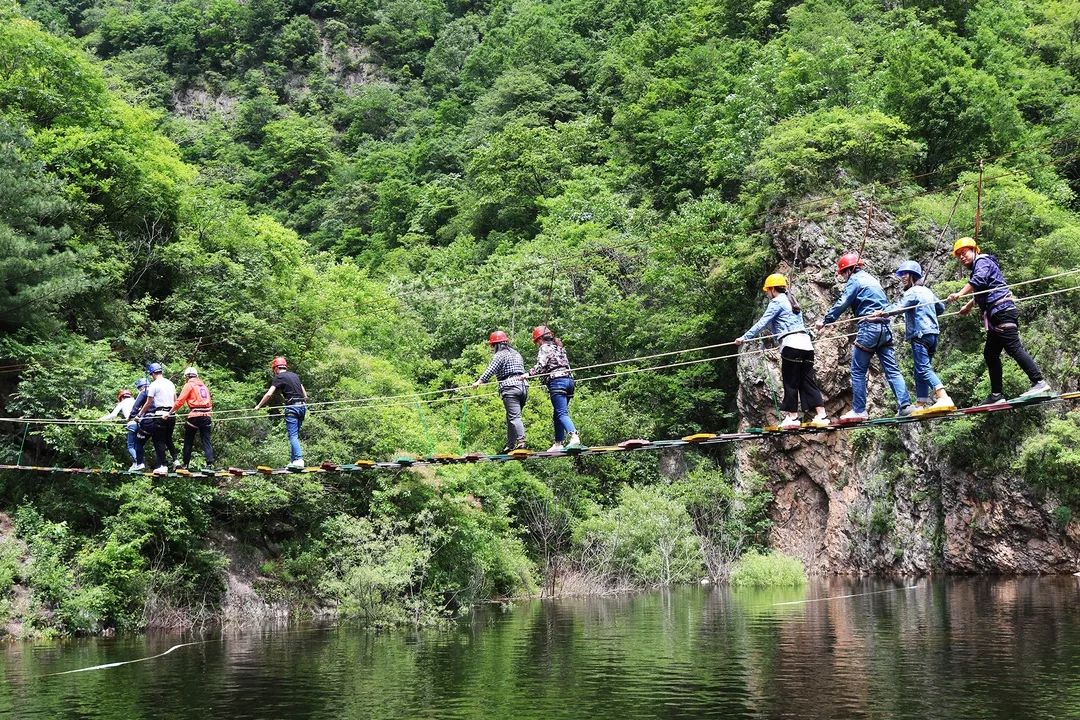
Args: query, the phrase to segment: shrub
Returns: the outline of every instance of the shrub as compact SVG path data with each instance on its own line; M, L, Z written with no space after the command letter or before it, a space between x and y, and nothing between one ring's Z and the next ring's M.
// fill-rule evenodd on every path
M777 551L771 551L765 555L753 550L746 553L736 564L731 573L730 582L734 587L783 587L800 586L808 581L802 564L798 559Z

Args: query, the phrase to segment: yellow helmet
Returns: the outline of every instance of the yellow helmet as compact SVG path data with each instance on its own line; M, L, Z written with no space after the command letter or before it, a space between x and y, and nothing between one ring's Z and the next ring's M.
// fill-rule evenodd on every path
M777 273L773 273L766 278L763 288L763 292L771 288L781 287L786 288L787 286L787 280L784 275Z
M952 254L957 257L960 251L966 248L973 248L976 254L977 254L981 251L972 237L964 237L958 239L955 241Z

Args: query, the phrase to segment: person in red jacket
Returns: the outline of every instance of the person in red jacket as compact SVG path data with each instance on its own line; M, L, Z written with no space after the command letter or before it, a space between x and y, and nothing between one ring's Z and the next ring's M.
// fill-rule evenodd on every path
M191 457L193 444L196 433L200 435L206 464L205 470L214 470L214 456L210 438L212 422L211 415L213 403L209 390L205 384L198 376L196 367L187 367L184 372L186 382L171 410L175 413L186 404L189 412L185 419L181 469L187 469Z

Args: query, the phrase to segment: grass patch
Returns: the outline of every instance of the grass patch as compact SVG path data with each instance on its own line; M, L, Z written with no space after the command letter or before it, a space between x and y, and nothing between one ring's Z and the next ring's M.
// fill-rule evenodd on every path
M731 585L737 587L791 587L804 585L807 581L805 570L798 559L775 550L765 554L752 550L743 555L736 563L730 575Z

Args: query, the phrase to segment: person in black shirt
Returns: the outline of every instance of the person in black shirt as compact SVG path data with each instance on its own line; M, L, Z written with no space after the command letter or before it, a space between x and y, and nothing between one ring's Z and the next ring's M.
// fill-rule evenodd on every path
M284 357L275 357L271 364L273 376L270 386L255 408L257 410L265 406L270 400L275 392L280 391L284 402L284 417L290 445L290 469L301 469L305 466L299 441L299 432L306 414L307 393L297 374L289 371Z

